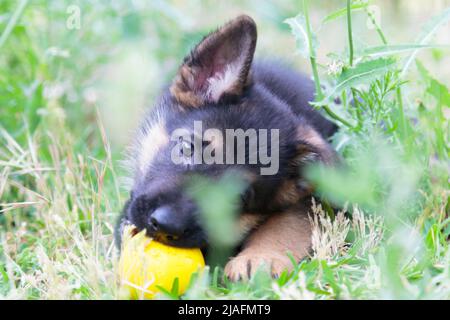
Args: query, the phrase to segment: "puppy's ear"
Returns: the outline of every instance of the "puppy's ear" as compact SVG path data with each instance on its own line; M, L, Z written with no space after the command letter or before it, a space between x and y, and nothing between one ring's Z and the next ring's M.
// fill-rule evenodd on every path
M177 101L184 106L198 107L208 103L217 103L227 99L231 99L239 97L250 82L250 71L256 44L257 34L255 22L249 16L241 15L205 37L184 60L171 86L170 91Z

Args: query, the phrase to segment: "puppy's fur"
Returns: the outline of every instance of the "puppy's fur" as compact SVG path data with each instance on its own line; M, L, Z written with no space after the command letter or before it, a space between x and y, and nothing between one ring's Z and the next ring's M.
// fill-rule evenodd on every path
M307 214L312 188L302 177L302 170L306 164L317 161L329 164L334 163L335 155L327 140L336 130L336 126L327 120L308 104L314 97L313 83L306 77L278 63L253 61L257 36L256 25L249 16L239 16L205 37L183 61L170 87L163 91L155 106L144 120L137 137L132 156L134 164L134 183L131 194L117 227L117 239L120 243L121 226L131 222L139 229L146 229L148 235L170 245L184 247L208 247L208 238L198 218L199 208L186 190L186 183L193 173L217 180L231 170L237 170L247 179L248 187L243 193L240 205L239 229L244 240L239 247L241 251L226 264L225 272L232 280L249 277L263 261L268 265L275 276L285 269L290 269L292 264L287 255L289 251L296 260L303 258L309 250L311 232ZM171 160L171 153L177 146L177 142L170 139L171 132L180 127L192 131L194 121L202 121L203 130L214 128L224 133L226 129L279 129L279 171L274 175L260 175L261 164L193 164L189 161L182 165L175 165ZM222 141L208 141L212 148ZM246 143L246 151L251 150Z

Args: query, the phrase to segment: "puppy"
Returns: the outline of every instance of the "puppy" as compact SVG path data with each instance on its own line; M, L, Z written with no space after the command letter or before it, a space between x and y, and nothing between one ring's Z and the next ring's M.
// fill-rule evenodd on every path
M119 244L122 227L128 223L134 224L138 230L146 230L147 235L171 246L208 248L208 237L199 218L199 208L186 187L193 174L216 180L231 171L237 171L247 184L237 208L239 212L238 226L243 240L237 248L237 254L229 260L225 267L225 273L231 280L246 279L254 273L261 263L268 265L274 277L293 267L288 252L298 261L307 254L311 243L311 229L307 215L312 188L302 177L302 170L308 163L319 162L332 164L336 155L327 140L338 128L309 105L314 97L314 87L309 78L279 63L253 61L257 37L256 23L249 16L241 15L204 37L184 60L172 82L161 94L140 127L133 149L134 183L128 200L116 228L116 237Z

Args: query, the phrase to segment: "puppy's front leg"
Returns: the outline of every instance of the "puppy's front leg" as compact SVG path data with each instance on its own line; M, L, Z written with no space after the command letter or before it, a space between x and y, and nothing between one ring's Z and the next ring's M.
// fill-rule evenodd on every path
M229 261L225 267L225 273L233 282L241 279L245 280L255 273L258 268L261 264L265 264L270 270L273 276L278 276L285 270L292 270L293 265L287 254L289 251L297 262L307 255L311 245L311 226L307 214L306 208L296 208L274 215L269 218L257 229L248 237L243 250Z

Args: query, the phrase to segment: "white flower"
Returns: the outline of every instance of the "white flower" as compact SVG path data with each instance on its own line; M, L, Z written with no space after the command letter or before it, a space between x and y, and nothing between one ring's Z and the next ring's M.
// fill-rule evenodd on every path
M342 61L338 60L334 60L326 66L328 67L327 71L328 75L335 75L340 74L344 65L344 64Z

